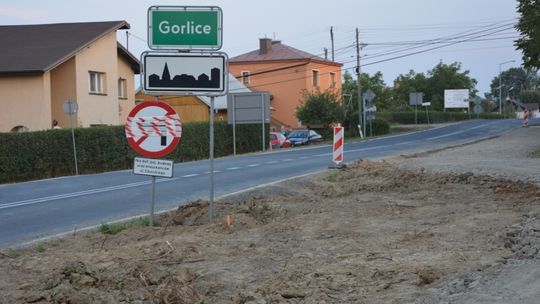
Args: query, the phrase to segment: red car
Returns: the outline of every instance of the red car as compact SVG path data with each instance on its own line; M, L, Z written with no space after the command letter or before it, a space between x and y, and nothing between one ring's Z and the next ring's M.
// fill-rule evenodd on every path
M272 149L283 148L289 147L289 143L286 141L286 137L282 134L279 132L271 132L270 135L270 144L272 148Z

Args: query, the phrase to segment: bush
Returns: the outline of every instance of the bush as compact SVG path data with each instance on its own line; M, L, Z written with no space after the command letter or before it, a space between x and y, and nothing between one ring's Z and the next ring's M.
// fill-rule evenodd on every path
M370 121L366 121L366 136L375 136L389 134L390 132L390 124L385 120L381 118L375 118Z
M13 182L54 177L75 174L71 129L60 129L22 133L0 133L0 183ZM138 155L128 145L123 125L110 127L78 128L74 130L76 144L78 169L80 173L94 173L133 168L133 158ZM209 154L209 123L205 122L183 123L181 141L177 148L166 157L176 162L193 161L207 158ZM244 153L262 150L262 127L259 123L252 125L236 125L237 153ZM215 156L219 157L233 154L232 126L224 122L215 122ZM268 124L265 129L269 135ZM265 141L269 140L268 134Z

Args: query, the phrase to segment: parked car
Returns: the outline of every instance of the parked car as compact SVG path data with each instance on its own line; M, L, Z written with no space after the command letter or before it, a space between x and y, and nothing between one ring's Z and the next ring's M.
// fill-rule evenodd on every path
M323 140L322 136L316 132L312 130L293 130L288 134L287 138L287 142L289 142L291 146L307 145L308 144L314 142L319 142Z
M290 143L286 142L286 138L282 133L278 132L271 132L270 135L270 144L272 148L272 149L283 148L289 147Z

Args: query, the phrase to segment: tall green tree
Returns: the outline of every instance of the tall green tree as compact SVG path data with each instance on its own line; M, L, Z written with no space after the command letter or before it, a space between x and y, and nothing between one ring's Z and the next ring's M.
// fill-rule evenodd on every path
M520 101L527 104L528 103L539 103L540 105L540 91L534 90L525 90L521 92L519 97Z
M471 96L475 96L477 92L476 88L477 80L469 76L469 70L461 71L461 63L455 62L449 65L441 62L435 66L432 70L428 71L427 86L427 99L432 102L432 107L436 110L444 110L444 90L449 89L469 89Z
M395 98L396 102L394 103L399 106L394 110L399 110L401 111L409 109L409 94L411 93L422 92L426 94L428 90L428 79L424 73L417 73L413 70L410 70L407 74L403 75L399 75L394 82L395 83L394 90ZM427 101L426 96L424 96L425 101Z
M296 109L296 118L305 125L322 125L326 127L333 123L341 122L343 117L343 110L340 102L341 98L334 92L329 90L322 92L319 90L313 92L307 91L303 91L303 99L300 105Z
M504 99L508 96L512 98L519 98L521 92L524 91L536 90L540 85L540 79L537 74L537 73L529 69L521 68L511 68L500 73L501 93ZM492 81L490 86L493 96L498 100L499 94L499 75L497 75Z
M394 110L396 107L392 88L388 87L383 80L383 75L380 71L371 76L367 73L362 73L360 78L362 89L362 94L370 90L375 93L375 97L372 101L372 105L376 106L378 111ZM344 125L350 128L355 129L358 122L358 90L357 81L347 70L343 77L342 87L343 95L344 119Z
M461 64L457 62L450 64L445 64L441 62L425 74L421 73L417 73L412 70L407 74L398 76L395 81L396 86L395 91L395 98L400 105L405 109L409 104L409 93L421 92L424 93L424 102L431 102L433 110L444 110L444 90L449 89L469 89L473 97L478 92L475 88L477 81L469 76L469 70L461 71Z
M540 0L518 0L517 12L521 15L516 27L516 28L520 33L520 38L515 41L515 46L522 51L522 56L525 68L537 70L540 68Z

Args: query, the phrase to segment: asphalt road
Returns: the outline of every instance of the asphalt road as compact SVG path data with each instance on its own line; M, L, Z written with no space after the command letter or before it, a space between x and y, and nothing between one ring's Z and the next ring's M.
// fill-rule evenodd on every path
M68 233L104 223L132 217L149 215L151 192L151 177L134 175L130 169L108 173L58 178L13 184L0 185L0 247L19 245L58 234ZM332 149L330 144L303 148L294 148L215 159L215 197L240 191L281 180L324 170L332 163ZM471 142L495 136L507 130L521 126L521 120L473 120L417 132L348 143L345 147L345 163L360 159L369 159L400 155L418 151L429 150ZM200 198L208 198L210 185L209 160L175 164L173 178L158 178L156 186L156 212L174 208L181 204Z

